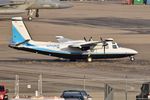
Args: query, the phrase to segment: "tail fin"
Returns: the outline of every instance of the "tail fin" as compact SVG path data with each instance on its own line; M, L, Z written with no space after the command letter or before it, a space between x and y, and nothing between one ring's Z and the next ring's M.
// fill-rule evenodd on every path
M29 32L28 32L26 27L23 21L22 22L22 17L13 17L12 20L12 31L11 44L15 44L13 45L19 44L25 42L23 41L31 40L31 38Z

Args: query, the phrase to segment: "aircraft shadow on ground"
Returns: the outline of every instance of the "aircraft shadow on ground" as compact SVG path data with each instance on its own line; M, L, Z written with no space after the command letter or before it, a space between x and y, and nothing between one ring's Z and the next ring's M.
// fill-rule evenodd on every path
M150 20L146 19L138 19L134 18L136 19L123 18L107 17L96 17L94 18L63 18L57 19L59 18L55 19L47 19L41 18L33 20L33 22L37 22L48 23L58 25L72 25L77 26L94 27L99 27L99 26L115 28L119 28L123 30L132 31L137 33L148 34L150 33Z
M23 58L22 58L17 57L13 58L13 60L0 60L0 62L9 63L9 62L14 63L59 63L57 62L62 63L81 63L79 62L84 63L88 63L86 62L88 61L84 60L70 61L66 59L56 59L58 58L54 59L41 59ZM132 65L130 64L135 65L150 65L150 61L148 60L137 59L134 61L133 62L128 59L94 59L93 62L90 63L102 63L115 64L113 63L117 64L119 64Z
M30 58L23 58L19 57L21 58L17 57L13 57L15 58L12 58L12 60L0 60L0 62L15 62L13 63L18 62L40 62L38 63L43 62L48 62L46 63L56 62L67 62L65 63L74 62L83 62L87 63L87 61L85 60L81 60L71 61L67 59L58 59L60 58L56 59L58 58L52 59L36 59L32 58L34 59ZM93 62L104 62L111 63L116 62L120 62L124 60L124 61L128 61L124 59L97 59L99 60L95 59L94 58Z

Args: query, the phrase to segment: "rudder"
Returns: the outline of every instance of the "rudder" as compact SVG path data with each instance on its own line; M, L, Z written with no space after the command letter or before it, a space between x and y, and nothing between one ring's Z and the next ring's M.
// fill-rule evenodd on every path
M13 17L12 20L12 31L11 44L17 44L23 42L27 40L31 40L31 37L23 21L22 22L22 17Z

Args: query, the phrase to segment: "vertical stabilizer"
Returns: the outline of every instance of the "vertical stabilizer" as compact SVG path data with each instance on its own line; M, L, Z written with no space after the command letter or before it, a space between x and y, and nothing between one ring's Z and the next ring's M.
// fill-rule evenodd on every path
M16 44L21 43L27 40L31 40L30 34L29 33L22 19L22 17L13 17L12 20L12 31L11 44Z

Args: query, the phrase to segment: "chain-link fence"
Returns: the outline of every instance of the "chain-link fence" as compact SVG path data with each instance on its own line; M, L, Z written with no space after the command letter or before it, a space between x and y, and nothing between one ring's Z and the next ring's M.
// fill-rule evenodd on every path
M49 96L55 96L60 97L60 96L64 90L84 90L91 96L93 100L104 100L105 92L106 89L104 88L106 84L113 88L113 100L134 100L136 99L136 95L139 95L141 92L141 87L144 82L148 82L148 78L147 80L133 79L123 78L125 79L116 79L118 78L112 79L105 79L107 78L99 79L90 79L85 77L78 79L73 78L71 79L51 79L47 80L43 78L45 77L40 76L38 80L23 80L19 79L19 75L18 78L16 75L16 79L12 80L2 80L1 79L0 84L3 84L8 90L9 88L9 93L8 93L10 98L16 96L17 94L21 97L26 97L35 96L37 90L40 95Z

